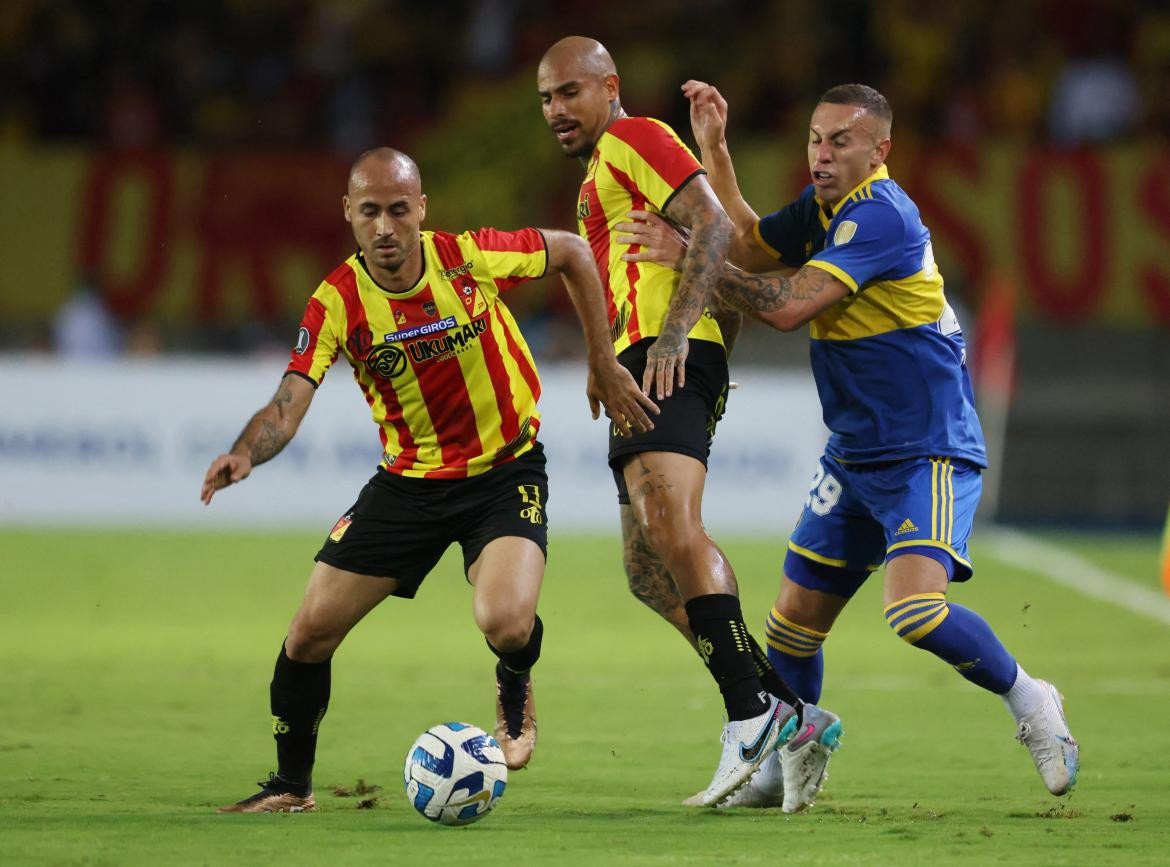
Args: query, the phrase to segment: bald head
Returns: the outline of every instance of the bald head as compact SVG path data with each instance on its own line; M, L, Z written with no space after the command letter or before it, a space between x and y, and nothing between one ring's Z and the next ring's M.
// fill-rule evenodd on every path
M538 67L537 83L545 118L566 156L588 159L600 137L612 122L623 116L620 103L619 80L613 60L601 42L587 37L571 36L560 40L548 49Z
M394 291L406 289L417 279L421 268L420 225L425 216L426 196L421 193L421 182L418 167L409 156L392 148L382 147L363 152L352 165L348 177L347 190L342 202L346 220L350 223L368 269L382 287Z
M378 180L390 181L399 186L413 189L416 193L421 192L421 178L417 165L408 155L390 147L378 147L363 152L353 163L348 174L347 187L348 192L352 197L356 187L368 186Z
M589 75L604 76L616 74L616 67L609 53L601 43L592 38L580 36L569 36L560 40L548 49L541 61L540 69L545 69L546 63L563 71L569 71L578 75Z

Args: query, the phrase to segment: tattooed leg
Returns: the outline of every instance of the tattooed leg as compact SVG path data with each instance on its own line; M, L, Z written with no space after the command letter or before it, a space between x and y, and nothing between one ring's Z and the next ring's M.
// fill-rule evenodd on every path
M633 595L678 630L693 647L694 641L682 598L674 580L663 562L644 537L631 505L620 505L623 543L623 558L629 589Z

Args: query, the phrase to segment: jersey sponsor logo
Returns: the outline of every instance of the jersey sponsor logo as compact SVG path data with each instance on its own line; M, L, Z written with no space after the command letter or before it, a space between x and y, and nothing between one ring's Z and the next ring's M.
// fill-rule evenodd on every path
M346 340L347 349L351 358L358 360L362 359L369 350L372 344L373 340L371 332L367 328L357 327L348 336Z
M855 221L848 220L844 220L838 226L834 233L833 240L834 245L843 245L848 243L854 236L858 227Z
M449 316L435 322L427 323L411 328L388 333L384 335L384 339L387 343L394 342L401 342L421 336L426 335L456 327L457 321L454 316Z
M577 208L577 219L582 222L591 215L591 211L588 194L583 190L580 197Z
M406 368L406 353L399 347L386 344L381 344L369 352L365 359L365 365L371 374L382 378L389 379L401 374Z
M460 327L456 327L454 317L449 317L441 322L451 321L449 328L457 328L439 337L417 339L407 343L405 347L413 361L420 362L445 359L462 352L471 347L487 329L488 323L486 316L482 316Z
M441 278L450 282L455 278L469 273L472 267L471 262L464 262L452 268L441 271Z
M272 715L272 727L274 735L287 734L290 730L289 724L277 715Z
M294 348L294 352L298 355L303 355L307 350L310 342L311 336L307 327L302 326L298 331Z
M404 312L400 310L395 312L394 318L397 324L402 325L406 324L406 316Z

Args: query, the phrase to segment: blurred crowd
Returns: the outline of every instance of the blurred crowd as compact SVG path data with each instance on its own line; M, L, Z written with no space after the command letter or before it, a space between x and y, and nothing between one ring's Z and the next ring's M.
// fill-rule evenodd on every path
M539 3L522 0L462 0L430 4L382 0L212 0L190 5L144 0L9 0L0 7L0 62L3 66L0 139L100 143L113 147L173 146L326 148L349 154L384 140L406 141L441 117L461 89L522 76L530 80L542 50L559 36L576 31L603 39L619 63L629 104L685 127L685 107L675 98L680 81L698 75L720 83L733 100L741 128L782 132L801 127L814 96L833 83L860 79L884 91L895 108L899 131L929 136L1019 136L1065 142L1109 140L1143 133L1170 137L1170 5L1156 0L967 0L943 3L788 0L646 0L638 4L597 0Z
M717 83L731 102L735 134L800 140L815 98L832 84L860 80L882 89L895 109L895 134L903 153L941 141L1106 144L1144 137L1170 141L1170 5L1163 0L964 0L929 4L911 0L644 0L636 4L620 0L461 0L427 4L392 0L209 0L189 5L150 0L8 0L0 8L0 146L71 145L99 152L153 150L211 154L283 151L351 156L372 145L393 144L419 157L436 222L448 228L482 224L488 213L494 225L565 224L563 204L575 194L576 177L565 170L541 122L535 87L535 66L550 43L571 32L594 36L607 44L621 72L623 103L632 113L656 116L689 134L687 107L677 86L692 76ZM0 328L8 345L87 347L92 354L152 353L161 349L236 351L255 346L283 348L295 324L295 310L239 325L120 319L103 309L103 288L91 277L79 277L76 291L44 328ZM561 292L545 291L516 299L537 351L548 356L580 352L572 310ZM524 185L501 182L500 166L523 166Z

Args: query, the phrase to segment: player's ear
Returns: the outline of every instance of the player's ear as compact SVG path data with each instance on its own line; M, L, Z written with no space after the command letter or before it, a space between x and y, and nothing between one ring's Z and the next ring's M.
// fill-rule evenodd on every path
M620 79L617 73L610 73L605 76L603 84L608 98L611 101L619 99L620 89Z
M345 218L348 223L352 223L350 208L350 203L348 195L343 195L342 203L343 205L343 213Z
M877 143L876 148L876 154L878 158L878 165L879 165L885 162L892 148L892 142L891 138L887 137Z
M426 212L426 206L427 198L425 194L420 194L419 199L419 223L423 222L425 220Z

